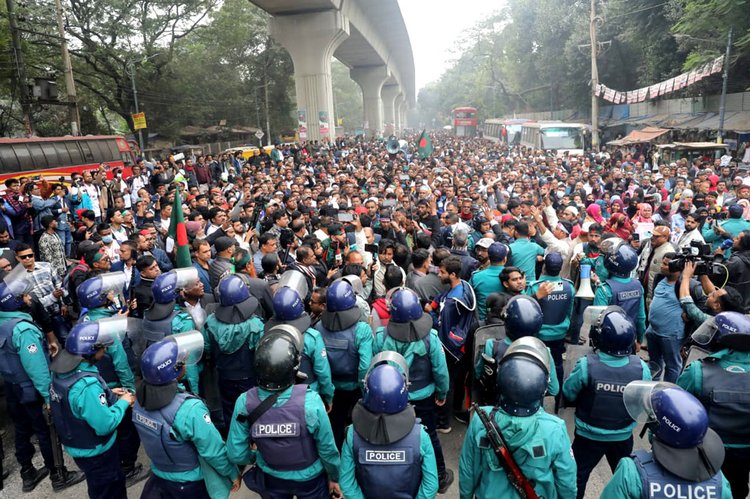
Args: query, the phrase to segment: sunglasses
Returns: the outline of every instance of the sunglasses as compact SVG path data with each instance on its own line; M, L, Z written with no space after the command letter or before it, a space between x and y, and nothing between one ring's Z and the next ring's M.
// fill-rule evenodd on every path
M18 258L26 260L25 259L35 258L33 254L26 254L24 255L17 255Z

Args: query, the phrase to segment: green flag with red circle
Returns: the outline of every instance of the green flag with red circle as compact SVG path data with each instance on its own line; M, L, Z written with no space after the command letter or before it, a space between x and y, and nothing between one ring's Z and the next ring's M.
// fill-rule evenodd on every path
M418 143L418 151L420 159L424 159L428 157L433 151L433 147L432 142L428 134L427 136L425 129L423 130L420 136Z
M192 265L190 254L189 243L182 205L180 190L179 188L175 190L175 196L170 221L170 226L168 235L173 238L175 243L176 257L176 268L186 268Z

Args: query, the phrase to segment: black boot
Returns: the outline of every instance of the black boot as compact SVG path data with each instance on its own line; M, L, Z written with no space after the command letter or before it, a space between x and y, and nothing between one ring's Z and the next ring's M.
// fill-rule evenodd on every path
M85 474L80 471L71 472L65 469L61 472L54 472L50 475L53 491L58 492L62 490L85 480Z
M35 469L33 465L30 465L21 469L22 483L22 492L32 492L38 484L49 474L49 470L46 468Z
M149 477L151 471L147 468L144 468L142 464L136 463L131 466L123 466L122 469L126 479L126 489L137 483Z
M444 474L439 476L439 486L438 493L443 494L447 491L454 480L454 475L452 469L446 469Z

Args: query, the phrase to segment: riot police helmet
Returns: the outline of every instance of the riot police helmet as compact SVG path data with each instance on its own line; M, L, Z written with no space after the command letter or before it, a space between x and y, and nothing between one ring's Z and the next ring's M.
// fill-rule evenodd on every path
M529 296L523 295L516 295L511 298L506 305L502 317L505 323L507 337L513 341L523 336L538 336L540 330L543 324L543 314L540 306L536 300Z

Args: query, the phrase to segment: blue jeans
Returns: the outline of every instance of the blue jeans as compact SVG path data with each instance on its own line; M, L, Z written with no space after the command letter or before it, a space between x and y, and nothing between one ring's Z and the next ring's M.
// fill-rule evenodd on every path
M682 370L682 359L680 354L682 345L682 339L677 337L669 336L660 336L653 333L646 333L649 357L649 366L653 380L658 380L663 373L665 382L675 383Z
M66 257L76 256L71 254L71 249L73 240L72 235L70 229L66 229L62 230L58 229L56 232L63 244L65 249L65 253Z

